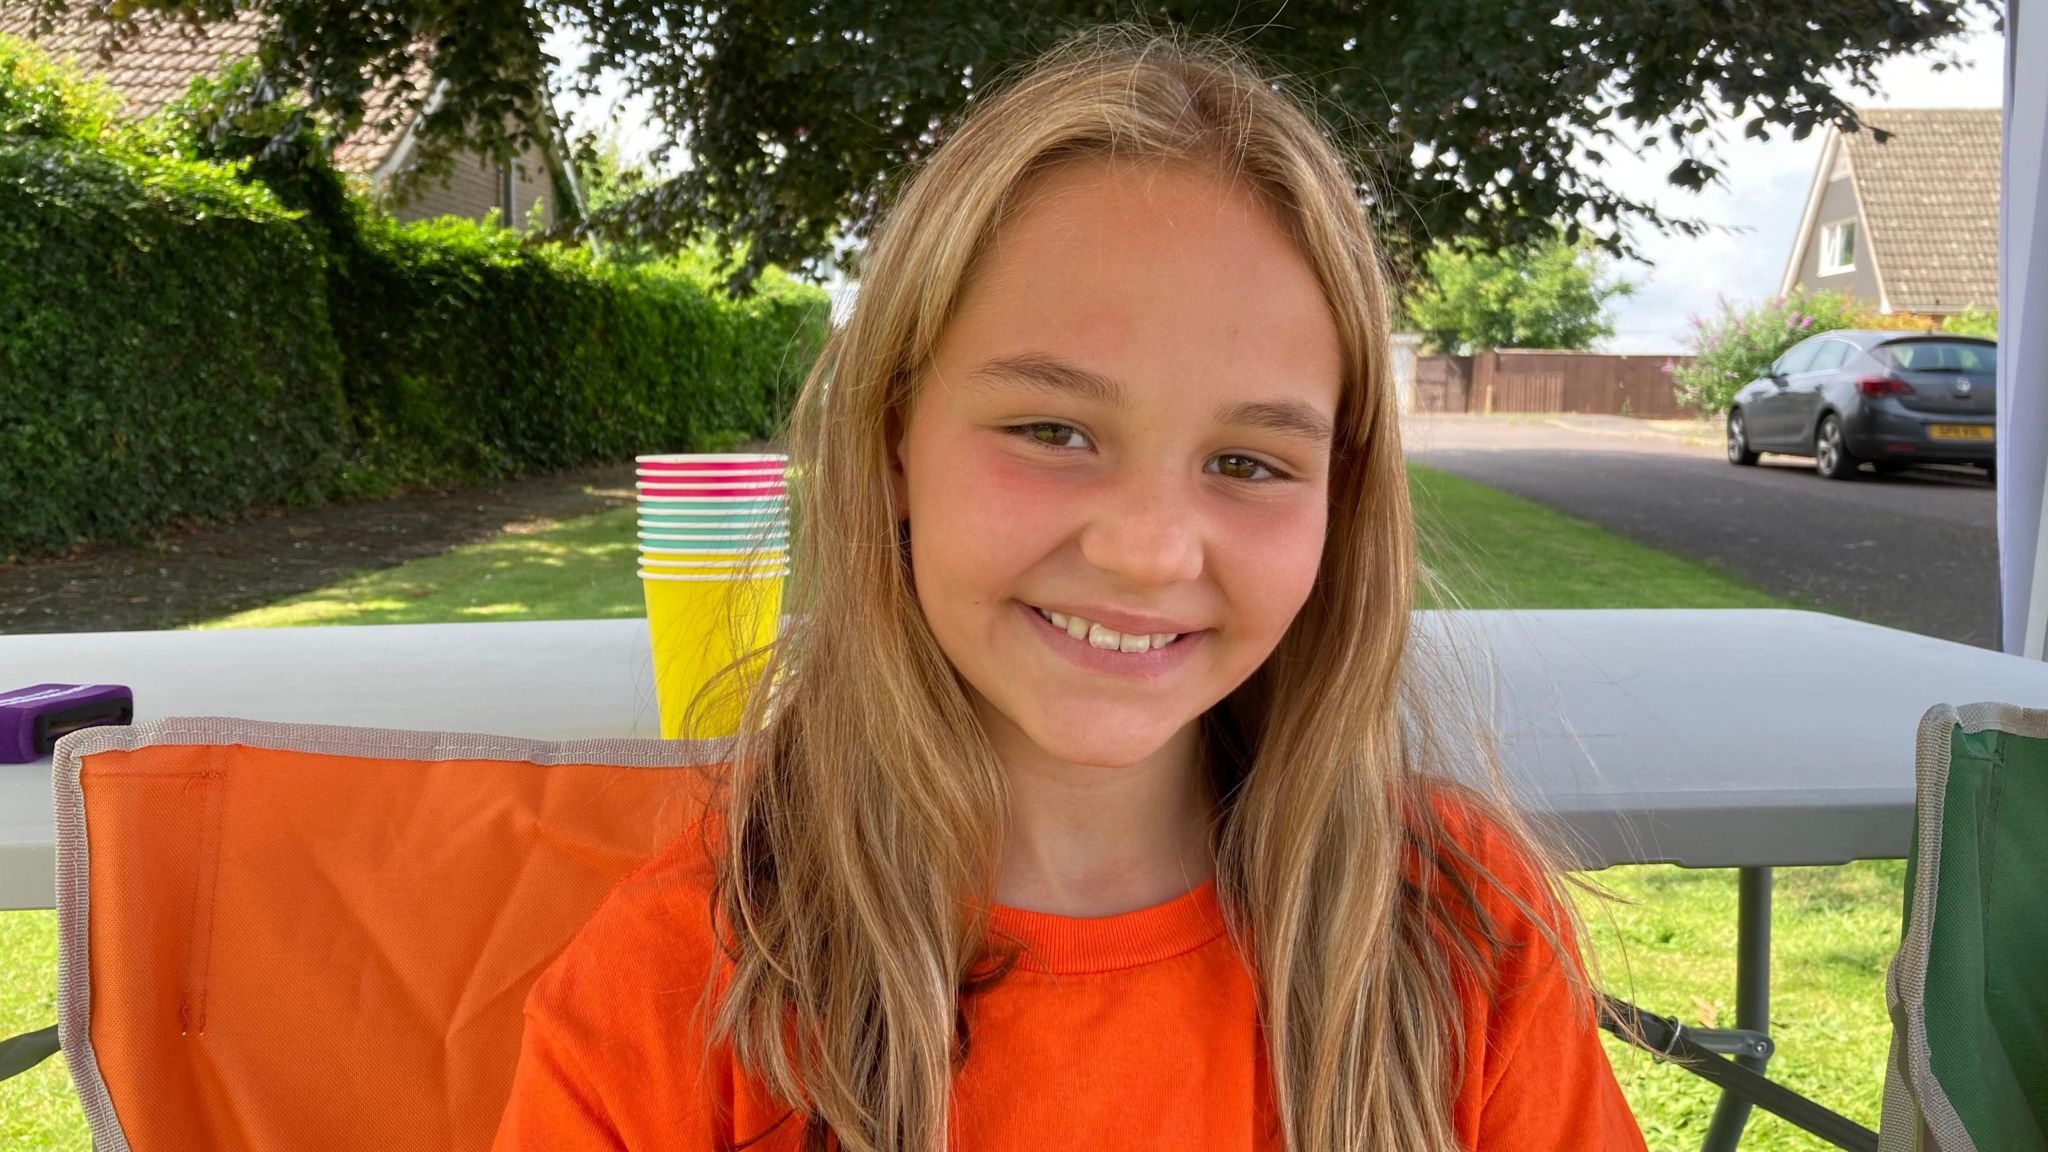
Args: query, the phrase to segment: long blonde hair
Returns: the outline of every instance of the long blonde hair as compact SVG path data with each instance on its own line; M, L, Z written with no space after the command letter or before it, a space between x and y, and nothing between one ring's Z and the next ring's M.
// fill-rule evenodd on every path
M865 253L859 299L807 378L789 426L791 465L801 474L791 596L800 613L765 656L775 691L750 700L724 785L715 912L731 965L712 1001L712 1035L805 1125L807 1146L863 1152L934 1152L947 1144L951 1079L971 1050L961 1003L1003 975L1003 952L985 924L1007 804L1003 774L961 682L918 610L887 456L966 279L1025 181L1055 165L1094 156L1204 164L1263 197L1290 231L1326 293L1346 354L1321 569L1310 597L1268 662L1201 721L1219 804L1213 824L1217 897L1256 984L1285 1145L1296 1152L1455 1149L1449 1102L1463 1055L1454 971L1482 964L1494 935L1473 891L1487 874L1445 830L1430 797L1438 775L1500 778L1493 749L1481 732L1454 739L1430 719L1429 683L1409 666L1417 554L1390 376L1382 268L1352 172L1299 101L1275 89L1236 47L1117 26L1071 38L973 108L907 181ZM1467 796L1542 868L1551 862L1504 799Z

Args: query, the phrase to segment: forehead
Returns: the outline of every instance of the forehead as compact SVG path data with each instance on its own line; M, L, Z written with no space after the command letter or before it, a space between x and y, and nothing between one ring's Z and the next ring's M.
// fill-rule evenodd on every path
M1334 411L1343 376L1342 340L1314 271L1271 208L1245 189L1208 170L1185 165L1093 160L1058 167L1032 180L982 254L939 347L938 360L960 371L993 356L1035 353L1059 356L1142 390L1285 393L1297 397L1320 397L1327 412Z

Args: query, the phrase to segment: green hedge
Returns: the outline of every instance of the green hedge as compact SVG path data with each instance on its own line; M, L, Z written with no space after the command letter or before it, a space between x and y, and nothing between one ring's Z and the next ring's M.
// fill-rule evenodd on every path
M614 266L575 249L522 245L516 233L456 219L403 227L355 205L317 220L287 208L240 166L184 158L165 124L121 124L105 91L0 36L0 509L0 558L57 553L82 543L133 540L181 520L222 520L262 507L385 494L415 483L498 478L661 451L712 450L771 435L826 331L826 296L771 272L755 297L733 302L717 290L714 271L680 262Z
M28 138L0 142L0 507L0 557L62 551L76 542L132 538L183 518L212 519L260 506L328 499L342 468L348 426L341 387L341 358L328 324L322 264L303 231L263 193L197 165L109 156L68 141Z
M455 219L401 226L380 219L362 223L354 250L336 257L332 317L347 358L345 384L365 467L375 474L412 480L489 478L629 457L639 452L719 448L772 435L823 335L827 306L823 292L772 275L749 300L733 301L718 293L710 272L676 264L607 265L580 249L523 246L516 233Z

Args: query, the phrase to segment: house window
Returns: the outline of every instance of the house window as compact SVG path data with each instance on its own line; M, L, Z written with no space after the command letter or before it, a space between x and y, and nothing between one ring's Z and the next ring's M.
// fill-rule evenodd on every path
M1821 244L1819 258L1819 274L1825 276L1853 271L1855 267L1854 259L1857 225L1854 218L1824 225L1821 232Z

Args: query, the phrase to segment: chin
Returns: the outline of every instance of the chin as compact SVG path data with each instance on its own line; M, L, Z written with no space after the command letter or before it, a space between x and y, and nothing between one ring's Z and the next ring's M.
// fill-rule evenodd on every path
M1128 768L1156 754L1178 730L1178 726L1160 726L1154 731L1149 724L1144 732L1134 733L1127 729L1108 732L1077 732L1072 729L1028 732L1032 739L1045 753L1061 761L1076 765L1109 769Z

